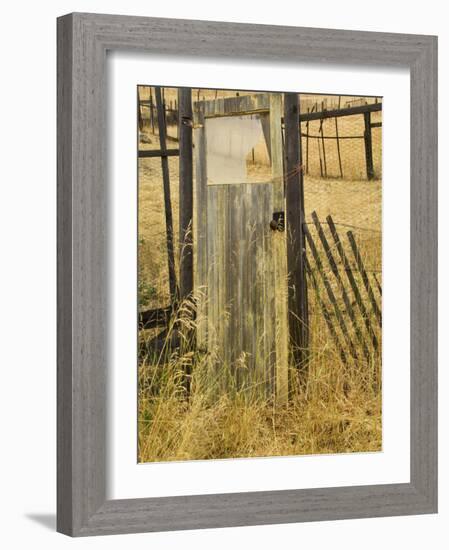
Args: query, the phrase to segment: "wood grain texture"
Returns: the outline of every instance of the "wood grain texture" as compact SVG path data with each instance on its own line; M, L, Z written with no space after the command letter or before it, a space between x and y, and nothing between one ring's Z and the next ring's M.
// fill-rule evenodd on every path
M204 138L195 143L197 170L197 192L196 211L206 213L205 237L197 243L196 262L201 270L208 269L204 274L207 290L207 333L204 343L211 361L211 385L217 381L220 389L224 391L231 382L227 379L230 373L238 388L254 395L271 398L276 392L276 344L275 271L273 265L274 255L277 249L273 246L274 234L269 225L274 208L273 174L269 174L265 183L223 183L211 181L207 172L208 160L206 143L210 137L207 121L219 118L218 125L223 117L267 112L270 108L270 96L266 94L255 94L195 103L195 110L205 114ZM262 125L270 156L275 156L275 164L282 156L281 140L271 141L268 115ZM280 139L281 117L278 111L278 119L273 121ZM282 171L275 187L277 193L282 187ZM201 267L205 255L205 266Z
M162 96L161 87L157 86L155 88L156 107L158 123L159 144L162 154L160 158L161 162L163 185L164 209L165 219L166 239L169 286L171 304L176 303L179 295L176 277L174 245L174 234L171 192L169 167L167 154L164 154L167 149L166 143L167 137L167 132L165 114L165 101Z
M332 218L330 214L326 218L337 252L344 267L344 271L354 295L355 301L360 312L361 317L364 321L365 326L373 345L374 350L378 351L378 340L372 326L370 317L364 303L363 298L353 274L352 269L344 249L343 245ZM379 286L379 292L381 295L381 289Z
M72 428L73 409L72 374L72 232L71 224L72 216L72 194L71 183L72 149L71 145L72 129L72 72L73 68L71 52L73 41L72 17L68 17L58 20L57 67L58 74L57 91L58 96L57 117L58 150L57 169L58 184L57 189L57 215L58 251L57 274L57 314L58 318L57 335L57 394L57 500L58 504L57 525L58 530L69 534L73 532L73 504L72 465L73 451Z
M76 536L148 531L219 527L426 513L437 511L437 38L430 36L378 33L85 14L72 14L58 19L58 503L58 531ZM106 439L107 323L108 225L105 124L106 92L105 57L107 49L123 49L152 53L261 60L355 63L409 67L411 73L411 483L318 489L186 496L149 499L106 500Z
M197 330L196 335L198 348L201 350L207 350L207 320L208 306L207 283L207 242L206 238L207 234L207 208L200 209L196 208L194 212L194 237L193 250L195 259L194 266L194 286L197 303ZM194 118L194 135L193 137L195 145L195 172L196 176L195 181L195 199L197 204L205 204L207 199L207 186L206 165L200 161L206 150L204 119L204 110L201 103L197 103L193 114Z
M204 101L203 104L204 113L205 117L213 117L239 115L247 113L263 112L268 111L270 107L269 98L266 94L255 94L250 95L222 98L218 98L215 100Z
M337 118L343 116L350 116L360 114L364 114L382 111L382 103L371 103L373 104L360 105L352 107L341 108L329 110L323 110L312 112L300 113L299 118L300 122L307 122L319 120L324 120L330 118ZM371 127L375 127L372 124Z
M438 399L437 382L437 328L438 324L437 273L438 239L437 178L438 125L437 62L437 40L434 36L419 52L410 66L411 88L411 213L411 410L411 483L419 493L425 496L435 512L438 504L437 423Z
M300 373L300 380L305 384L307 369L308 327L309 327L307 289L304 261L305 251L305 238L303 230L305 218L303 168L299 126L299 95L295 93L284 93L285 166L286 222L287 238L288 294L289 324L289 329L293 363Z
M346 309L346 311L351 322L358 344L362 349L366 359L369 363L371 355L359 325L357 317L354 311L351 299L347 292L341 276L330 245L328 241L323 228L315 211L312 213L312 217L318 236L327 258L331 272L334 276L339 291Z
M60 142L58 153L58 263L59 267L58 288L58 379L59 441L58 470L66 473L58 477L58 530L71 534L79 533L105 501L106 489L105 465L106 461L106 406L105 393L107 369L107 328L104 320L107 314L108 264L106 235L108 222L107 209L108 194L106 184L106 136L104 91L106 87L105 54L80 17L73 15L58 21L59 55L58 127ZM101 95L91 90L103 90Z
M239 388L270 397L274 391L275 350L274 311L274 273L271 267L273 250L269 224L272 211L272 183L267 183L212 185L207 188L207 205L198 204L198 208L207 208L207 249L209 309L208 314L208 350L216 359L217 368L222 370L224 365L236 370L237 382ZM217 370L216 377L221 376Z
M286 403L288 399L289 382L288 377L288 360L289 344L288 321L288 278L286 232L275 231L272 235L274 281L275 289L275 336L276 358L276 398L277 404L282 405ZM286 211L283 173L284 169L282 139L282 94L270 94L270 124L271 156L273 187L273 212ZM272 316L273 308L267 313Z
M178 91L179 113L179 223L179 276L180 298L182 300L190 296L193 290L193 252L192 248L193 242L193 154L192 124L193 120L191 89L187 88L180 88Z

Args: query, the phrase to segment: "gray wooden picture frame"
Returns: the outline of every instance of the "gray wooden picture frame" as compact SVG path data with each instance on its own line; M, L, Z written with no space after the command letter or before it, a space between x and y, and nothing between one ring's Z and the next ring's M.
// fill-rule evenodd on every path
M429 513L437 512L437 37L428 36L365 32L75 13L58 18L58 419L58 445L57 530L75 536L252 525ZM107 345L107 250L108 238L106 162L106 56L107 50L129 50L149 53L234 59L243 57L260 60L366 64L409 68L411 76L411 376L411 478L410 483L119 500L106 500L106 381L108 364Z

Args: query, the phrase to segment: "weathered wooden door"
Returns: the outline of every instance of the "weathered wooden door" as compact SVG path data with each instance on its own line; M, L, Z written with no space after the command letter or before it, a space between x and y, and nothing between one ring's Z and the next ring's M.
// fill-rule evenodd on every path
M226 371L228 383L267 396L276 396L279 402L287 399L288 383L287 274L285 226L285 203L282 158L282 131L281 127L282 99L280 94L258 94L194 103L194 142L196 181L195 232L195 290L199 298L197 342L200 348L207 350L218 375Z

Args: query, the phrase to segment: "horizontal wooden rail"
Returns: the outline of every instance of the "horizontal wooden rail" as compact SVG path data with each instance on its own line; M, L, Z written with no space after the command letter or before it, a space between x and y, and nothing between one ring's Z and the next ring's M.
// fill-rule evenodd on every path
M364 135L346 136L332 136L318 135L314 135L306 133L301 133L301 137L312 139L325 139L325 140L329 139L336 140L357 139L364 139Z
M151 108L155 109L156 108L155 104L153 104L148 100L140 100L140 102L139 102L142 107ZM169 111L174 111L172 112L178 111L178 108L172 107L168 106L170 105L165 104L165 108L164 110L168 112Z
M142 328L148 329L163 326L168 326L169 321L172 313L172 308L173 307L169 306L164 308L158 308L150 310L143 311L139 313L139 322L142 326Z
M314 112L304 113L300 114L299 118L300 122L304 122L308 121L319 120L330 118L348 116L381 111L382 109L382 103L375 104L364 105L353 107L330 110L325 110L318 112Z
M382 110L382 103L375 104L370 104L344 108L320 111L316 112L300 113L299 118L300 122L303 122L316 120L320 120L328 118L341 117L362 114L369 112L378 112ZM148 101L140 101L140 105L143 107L148 107L150 106ZM383 124L381 122L371 123L371 128L379 127ZM166 107L165 111L178 111L178 109ZM155 108L154 104L152 107Z
M151 158L160 157L179 156L179 149L166 149L165 151L159 150L139 150L138 153L138 157L141 158Z

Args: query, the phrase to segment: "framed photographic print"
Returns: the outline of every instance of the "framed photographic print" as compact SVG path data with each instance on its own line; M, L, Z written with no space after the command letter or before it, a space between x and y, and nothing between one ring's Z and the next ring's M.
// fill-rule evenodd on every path
M437 512L436 235L437 209L437 62L436 37L72 13L58 19L58 531L74 536L266 524Z

